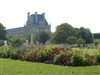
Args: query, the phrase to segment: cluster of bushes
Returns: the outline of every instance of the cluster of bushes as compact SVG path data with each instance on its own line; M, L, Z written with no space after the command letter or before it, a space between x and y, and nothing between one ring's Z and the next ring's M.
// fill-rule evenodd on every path
M4 42L3 40L0 40L0 46L3 46Z
M38 62L51 63L59 65L75 66L85 66L92 65L96 65L100 64L100 50L96 49L98 50L83 50L73 49L66 47L58 47L53 45L43 46L39 47L34 45L35 46L30 46L26 48L21 47L15 48L11 46L5 47L0 47L0 57L5 58L17 59L22 60L30 61L34 62Z

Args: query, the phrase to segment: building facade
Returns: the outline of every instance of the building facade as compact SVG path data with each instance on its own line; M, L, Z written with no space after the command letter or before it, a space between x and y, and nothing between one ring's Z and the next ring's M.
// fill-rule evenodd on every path
M45 17L45 13L40 14L39 15L36 11L35 14L31 14L31 16L29 12L27 14L27 19L26 24L22 27L10 29L7 29L7 37L14 36L24 37L25 38L29 35L33 35L34 37L34 34L38 33L36 32L44 31L51 32L51 25L49 25Z

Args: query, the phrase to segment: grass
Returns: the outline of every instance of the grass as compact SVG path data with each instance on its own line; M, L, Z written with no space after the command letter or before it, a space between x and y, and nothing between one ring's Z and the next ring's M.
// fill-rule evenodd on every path
M51 64L38 63L34 62L29 62L17 60L13 60L9 59L0 58L0 75L100 75L100 66L92 66L78 67L69 67L65 66L67 67L63 66L59 66Z

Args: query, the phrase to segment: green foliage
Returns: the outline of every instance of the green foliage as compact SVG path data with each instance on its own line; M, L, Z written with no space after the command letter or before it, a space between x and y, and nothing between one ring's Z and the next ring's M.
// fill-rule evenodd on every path
M90 43L93 43L93 37L91 31L89 29L82 27L79 30L78 28L75 28L71 26L70 24L67 23L63 23L63 24L57 26L56 31L54 33L52 37L52 41L57 44L64 44L67 43L68 40L68 43L72 43L72 40L73 40L72 35L73 37L76 37L74 38L74 42L77 43L75 42L76 39L75 38L78 38L78 39L81 38L85 40L85 44L90 44ZM70 37L68 38L68 37ZM67 39L67 40L66 40ZM71 40L72 39L72 40Z
M23 60L30 61L30 57L31 51L24 51L20 54L21 60Z
M100 43L100 39L94 39L94 43L98 43L99 44Z
M41 50L37 53L37 57L36 58L38 62L45 62L46 60L45 55L45 51L43 49L41 52Z
M13 48L13 49L10 54L10 58L13 59L19 59L18 57L19 55L19 51L18 53L19 49L20 48Z
M7 40L11 43L9 44L14 47L18 47L22 45L25 41L25 40L19 37L12 37Z
M100 63L100 53L96 56L96 60L99 65Z
M94 43L96 48L99 48L100 40L100 39L94 39Z
M42 32L38 32L36 35L35 34L34 41L39 41L39 42L44 44L45 42L51 38L51 37L50 33L49 33L45 31L40 31Z
M71 25L67 23L63 23L63 24L57 26L56 31L53 35L53 39L54 43L58 43L59 44L68 42L66 40L68 37L73 35L74 34L74 30L72 26Z
M55 56L54 59L54 63L57 64L62 64L61 61L62 57L63 59L63 54L59 54Z
M95 65L100 64L100 53L99 49L79 49L81 48L77 49L73 49L63 46L59 46L47 45L49 46L44 47L46 46L42 46L38 48L34 46L32 47L33 46L28 46L26 50L26 47L25 49L21 47L14 47L10 46L4 47L0 47L0 57L5 58L17 59L29 61L35 62L39 62L52 63L60 65L75 66L82 66Z
M83 64L86 65L93 65L97 64L95 57L97 55L90 55L88 54L84 56L84 60Z
M67 40L68 44L75 44L77 42L77 38L73 36L69 36Z
M11 53L13 50L13 48L9 46L10 47L0 47L0 57L9 58Z
M81 38L80 37L77 41L78 46L81 47L81 44L85 44L85 40Z
M79 33L79 37L85 40L85 44L92 43L93 43L93 38L92 34L89 29L87 29L83 27L81 27Z
M84 44L85 42L85 40L81 38L80 37L77 41L78 44Z
M3 46L4 44L4 40L0 40L0 46Z
M0 23L0 40L5 40L6 38L6 31L4 26Z
M71 65L71 60L72 54L68 53L63 53L65 52L61 53L57 55L55 55L54 60L54 64L65 65Z
M31 42L31 34L28 34L30 35L26 35L28 36L26 37L29 42ZM32 37L32 39L33 39L33 38Z
M29 61L37 61L37 52L39 51L34 51L36 52L30 52L29 56L28 54Z
M82 66L83 64L83 58L81 54L74 54L72 57L71 62L73 66Z

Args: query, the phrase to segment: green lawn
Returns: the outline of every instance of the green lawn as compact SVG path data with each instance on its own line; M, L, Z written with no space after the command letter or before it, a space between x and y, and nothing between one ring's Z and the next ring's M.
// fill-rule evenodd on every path
M5 59L0 58L0 75L100 75L100 66L96 66L82 67L66 67L68 66L64 67L66 66L59 66L50 64L46 64L33 62L29 62L17 60Z

